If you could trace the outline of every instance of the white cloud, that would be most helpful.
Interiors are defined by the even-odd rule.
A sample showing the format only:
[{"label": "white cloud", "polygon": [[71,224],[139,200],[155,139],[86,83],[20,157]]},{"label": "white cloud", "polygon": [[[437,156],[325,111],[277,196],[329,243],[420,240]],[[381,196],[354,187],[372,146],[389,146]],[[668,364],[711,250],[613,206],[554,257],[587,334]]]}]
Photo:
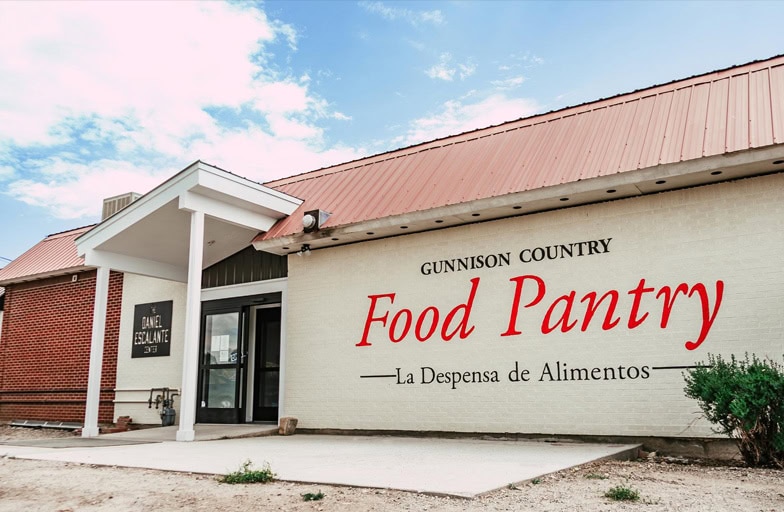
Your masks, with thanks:
[{"label": "white cloud", "polygon": [[460,79],[463,80],[469,77],[475,73],[476,69],[476,65],[471,60],[463,64],[458,64],[459,74]]},{"label": "white cloud", "polygon": [[291,25],[283,23],[277,20],[272,20],[272,26],[274,27],[274,31],[284,36],[287,40],[289,46],[291,50],[296,51],[297,49],[297,45],[298,35],[295,29]]},{"label": "white cloud", "polygon": [[499,64],[498,67],[499,71],[510,71],[514,69],[528,69],[540,66],[545,63],[544,59],[528,51],[524,53],[514,53],[510,54],[505,58],[506,62]]},{"label": "white cloud", "polygon": [[424,23],[435,25],[440,25],[446,22],[444,15],[440,10],[424,11],[416,11],[403,8],[391,7],[379,1],[369,2],[365,1],[358,4],[369,12],[378,14],[387,20],[394,21],[401,19],[415,26]]},{"label": "white cloud", "polygon": [[490,126],[532,115],[542,108],[533,100],[524,98],[508,98],[502,94],[497,94],[473,103],[465,103],[459,100],[452,100],[443,104],[440,112],[432,115],[414,120],[411,124],[405,136],[398,138],[396,142],[405,145],[410,145]]},{"label": "white cloud", "polygon": [[495,80],[490,83],[496,88],[502,90],[507,90],[514,89],[518,87],[524,83],[526,79],[523,75],[501,80]]},{"label": "white cloud", "polygon": [[0,181],[8,180],[16,175],[15,169],[13,167],[5,165],[0,165]]},{"label": "white cloud", "polygon": [[543,65],[545,61],[544,60],[544,59],[536,55],[533,55],[529,53],[526,53],[523,57],[524,62],[525,62],[533,66]]},{"label": "white cloud", "polygon": [[[130,191],[145,192],[197,157],[261,182],[364,155],[362,149],[325,146],[320,121],[327,119],[350,120],[346,114],[330,111],[329,104],[311,91],[309,75],[287,76],[271,66],[268,46],[280,42],[291,51],[296,50],[298,35],[294,27],[270,18],[252,4],[215,2],[0,2],[0,84],[0,175],[6,194],[21,201],[49,209],[56,217],[71,218],[98,214],[101,198]],[[33,151],[37,160],[16,161],[13,156]]]},{"label": "white cloud", "polygon": [[445,19],[442,12],[439,10],[435,10],[431,11],[423,11],[418,13],[419,19],[424,22],[429,22],[435,25],[439,25],[445,23]]},{"label": "white cloud", "polygon": [[10,184],[8,192],[19,200],[30,205],[48,208],[56,218],[73,219],[96,214],[94,210],[101,208],[101,199],[132,191],[142,193],[147,192],[160,182],[156,169],[139,167],[127,162],[106,160],[99,160],[88,165],[66,162],[58,158],[36,163],[44,169],[44,173],[49,179],[40,180],[20,179]]},{"label": "white cloud", "polygon": [[452,81],[456,72],[455,68],[450,66],[451,54],[447,53],[442,53],[439,59],[439,63],[430,68],[425,72],[430,78],[448,81]]},{"label": "white cloud", "polygon": [[[194,154],[204,161],[218,165],[239,175],[255,181],[264,182],[272,179],[295,174],[359,158],[367,154],[364,150],[339,146],[317,152],[313,150],[311,142],[294,137],[282,137],[273,135],[255,126],[247,129],[224,131],[217,136],[195,142],[192,148]],[[288,127],[293,131],[297,127]]]},{"label": "white cloud", "polygon": [[292,139],[305,141],[314,139],[319,140],[323,134],[323,130],[311,124],[277,114],[273,115],[268,115],[267,119],[272,135],[279,139]]},{"label": "white cloud", "polygon": [[173,112],[190,117],[203,105],[241,102],[252,98],[251,79],[261,69],[247,58],[260,48],[260,44],[275,38],[274,29],[259,11],[241,11],[227,4],[185,2],[181,3],[71,2],[67,3],[23,2],[0,3],[0,30],[4,35],[4,43],[0,49],[0,75],[4,84],[0,91],[0,110],[13,121],[0,125],[0,136],[21,144],[54,142],[63,139],[54,137],[51,130],[66,118],[90,114],[106,118],[144,115],[167,103]]},{"label": "white cloud", "polygon": [[457,73],[460,80],[464,80],[474,74],[476,70],[476,65],[470,59],[464,63],[452,64],[452,55],[446,51],[439,56],[439,62],[425,71],[425,74],[431,78],[447,81],[452,81]]},{"label": "white cloud", "polygon": [[256,88],[253,103],[255,108],[262,112],[268,112],[277,114],[296,113],[301,113],[307,110],[314,99],[309,96],[307,87],[302,85],[291,82],[273,82],[262,84]]}]

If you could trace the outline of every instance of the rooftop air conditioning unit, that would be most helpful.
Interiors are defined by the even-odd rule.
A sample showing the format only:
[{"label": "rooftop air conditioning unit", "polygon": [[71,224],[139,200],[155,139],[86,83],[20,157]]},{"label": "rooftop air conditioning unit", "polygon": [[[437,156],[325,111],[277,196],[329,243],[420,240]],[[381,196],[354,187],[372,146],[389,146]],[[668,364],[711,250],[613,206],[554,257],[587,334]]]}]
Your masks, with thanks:
[{"label": "rooftop air conditioning unit", "polygon": [[139,198],[141,194],[130,192],[128,193],[108,198],[103,200],[103,207],[101,219],[102,221],[115,214]]}]

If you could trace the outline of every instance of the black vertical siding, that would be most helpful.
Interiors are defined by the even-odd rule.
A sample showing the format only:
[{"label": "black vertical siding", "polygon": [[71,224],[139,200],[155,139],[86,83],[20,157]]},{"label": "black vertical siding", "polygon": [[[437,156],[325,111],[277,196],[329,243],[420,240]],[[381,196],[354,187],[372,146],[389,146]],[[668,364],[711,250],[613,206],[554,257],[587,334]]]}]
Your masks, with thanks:
[{"label": "black vertical siding", "polygon": [[287,277],[287,257],[255,250],[251,245],[229,257],[203,270],[202,279],[202,288],[208,288],[254,282],[278,278]]}]

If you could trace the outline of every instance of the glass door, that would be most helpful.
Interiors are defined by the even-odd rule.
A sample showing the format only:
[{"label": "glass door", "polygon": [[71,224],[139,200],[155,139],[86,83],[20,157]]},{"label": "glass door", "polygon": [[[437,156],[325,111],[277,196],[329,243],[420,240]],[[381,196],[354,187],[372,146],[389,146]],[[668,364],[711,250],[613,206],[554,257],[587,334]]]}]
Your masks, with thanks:
[{"label": "glass door", "polygon": [[242,412],[244,407],[243,390],[243,379],[245,360],[244,334],[247,330],[246,322],[247,312],[240,307],[227,310],[205,311],[202,317],[202,334],[200,354],[199,394],[197,412],[197,423],[241,423],[243,418]]},{"label": "glass door", "polygon": [[280,307],[259,308],[256,313],[254,363],[253,410],[253,421],[278,421],[278,402],[279,398],[281,311]]}]

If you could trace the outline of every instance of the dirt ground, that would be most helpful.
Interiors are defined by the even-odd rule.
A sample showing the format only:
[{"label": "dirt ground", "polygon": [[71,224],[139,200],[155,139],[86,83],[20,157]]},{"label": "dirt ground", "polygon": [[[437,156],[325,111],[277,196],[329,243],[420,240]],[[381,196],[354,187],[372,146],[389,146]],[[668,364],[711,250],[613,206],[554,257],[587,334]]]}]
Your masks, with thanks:
[{"label": "dirt ground", "polygon": [[[540,480],[500,490],[472,500],[441,497],[387,490],[297,484],[277,481],[266,484],[227,485],[212,476],[16,459],[0,457],[0,511],[196,511],[290,510],[295,511],[428,511],[441,512],[464,511],[617,511],[639,510],[647,512],[670,511],[784,511],[784,471],[751,469],[740,466],[660,457],[630,462],[611,461],[591,464],[545,476]],[[0,427],[0,440],[71,435],[63,432]],[[640,494],[637,502],[617,502],[603,496],[607,491],[616,486],[631,488]],[[323,500],[304,502],[303,493],[324,493]]]}]

